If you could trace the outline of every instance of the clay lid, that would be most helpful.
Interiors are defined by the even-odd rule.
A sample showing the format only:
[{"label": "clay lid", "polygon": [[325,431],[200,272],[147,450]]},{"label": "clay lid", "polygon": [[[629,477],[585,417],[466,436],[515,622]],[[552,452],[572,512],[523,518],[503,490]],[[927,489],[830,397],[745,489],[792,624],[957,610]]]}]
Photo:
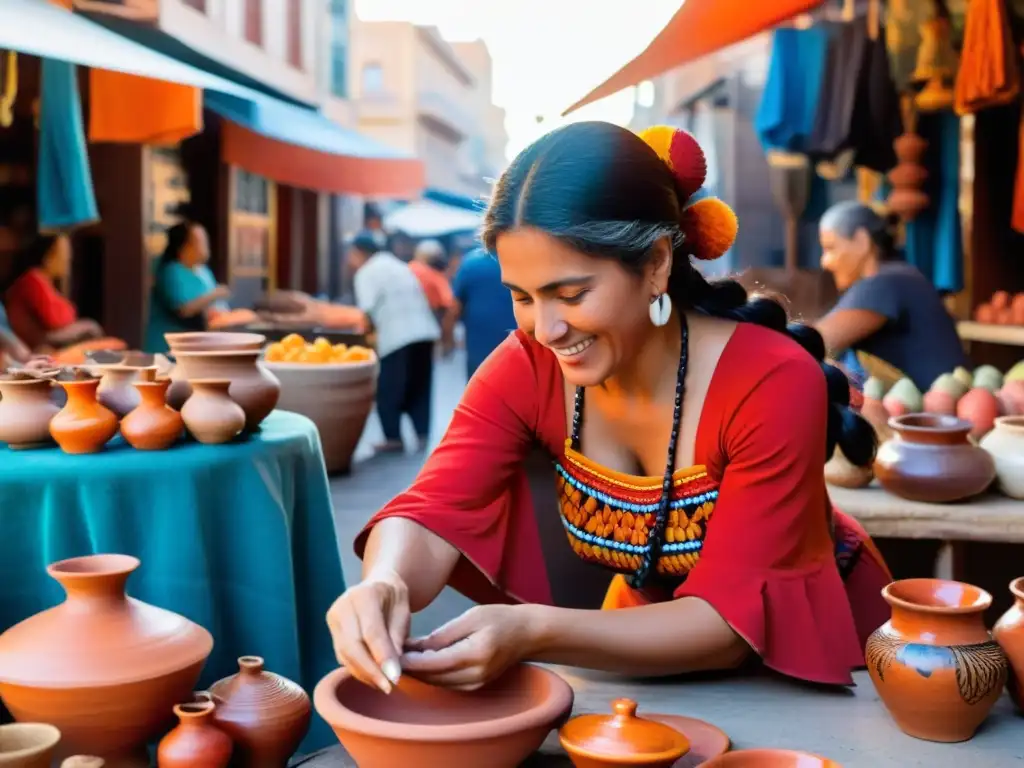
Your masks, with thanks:
[{"label": "clay lid", "polygon": [[690,747],[688,739],[681,733],[666,725],[636,716],[637,702],[623,698],[612,702],[613,715],[583,715],[570,720],[559,732],[561,742],[566,751],[602,758],[614,757],[633,758],[643,758],[653,761],[677,759],[688,752]]}]

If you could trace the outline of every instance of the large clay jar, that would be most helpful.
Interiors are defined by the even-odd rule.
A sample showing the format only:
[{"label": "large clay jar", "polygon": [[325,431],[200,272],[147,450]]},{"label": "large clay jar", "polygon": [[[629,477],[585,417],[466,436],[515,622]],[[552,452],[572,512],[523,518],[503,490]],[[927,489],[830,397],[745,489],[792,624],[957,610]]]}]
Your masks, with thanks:
[{"label": "large clay jar", "polygon": [[242,407],[246,415],[245,432],[254,432],[276,406],[280,395],[280,381],[264,367],[259,359],[261,353],[257,350],[237,350],[233,351],[195,352],[177,352],[178,368],[188,380],[199,379],[230,379],[229,396]]},{"label": "large clay jar", "polygon": [[995,428],[981,439],[980,447],[990,454],[994,461],[999,490],[1004,494],[1014,499],[1024,499],[1024,416],[1004,416],[995,419]]},{"label": "large clay jar", "polygon": [[179,721],[179,725],[170,731],[159,743],[157,753],[157,768],[226,768],[231,760],[233,745],[231,738],[214,724],[215,705],[209,701],[176,705],[173,710]]},{"label": "large clay jar", "polygon": [[[229,332],[211,331],[203,332],[166,333],[165,337],[172,356],[176,357],[179,352],[204,351],[261,350],[266,341],[266,337],[260,334],[241,332]],[[170,373],[172,383],[167,396],[169,405],[179,411],[191,394],[191,387],[182,369],[176,364]]]},{"label": "large clay jar", "polygon": [[98,452],[117,434],[119,424],[117,416],[111,411],[97,401],[98,378],[89,380],[67,381],[59,382],[67,394],[67,403],[50,423],[50,431],[51,435],[64,452],[71,454],[85,454]]},{"label": "large clay jar", "polygon": [[46,570],[68,593],[64,602],[25,620],[0,635],[0,696],[17,721],[45,721],[57,727],[63,735],[59,750],[63,755],[88,754],[103,757],[108,768],[147,768],[146,742],[164,732],[176,702],[188,701],[214,643],[209,632],[181,616],[127,596],[124,590],[129,576],[140,564],[135,557],[107,553],[56,562]]},{"label": "large clay jar", "polygon": [[612,704],[614,715],[585,714],[572,719],[561,728],[559,734],[560,742],[577,768],[617,768],[621,766],[642,766],[646,768],[670,768],[691,748],[687,737],[668,725],[637,716],[637,703],[629,699],[617,699]]},{"label": "large clay jar", "polygon": [[183,434],[183,420],[180,413],[166,405],[166,393],[170,383],[167,379],[159,381],[148,382],[142,381],[133,384],[140,396],[140,404],[123,419],[120,426],[121,434],[132,447],[141,450],[165,450],[174,444]]},{"label": "large clay jar", "polygon": [[868,638],[865,654],[869,674],[884,704],[900,728],[909,735],[929,741],[958,742],[970,739],[998,699],[1007,680],[1007,657],[984,626],[983,613],[991,604],[991,595],[969,584],[939,579],[909,579],[891,583],[881,591],[892,610],[891,618]]},{"label": "large clay jar", "polygon": [[20,379],[0,379],[0,442],[7,443],[11,449],[31,448],[51,444],[50,423],[60,409],[50,398],[53,383],[49,379],[26,378]]},{"label": "large clay jar", "polygon": [[236,761],[241,768],[284,768],[306,734],[311,720],[311,703],[309,697],[299,685],[279,675],[266,671],[262,657],[246,656],[239,659],[239,673],[214,683],[209,692],[216,707],[214,715],[217,726],[233,738],[236,748]]},{"label": "large clay jar", "polygon": [[888,422],[895,435],[879,447],[874,466],[875,476],[884,488],[895,495],[915,501],[930,502],[955,502],[980,494],[988,488],[996,474],[994,461],[988,453],[971,443],[968,438],[972,425],[968,422],[948,415],[920,413],[896,417]]},{"label": "large clay jar", "polygon": [[278,403],[279,408],[307,416],[315,423],[320,434],[326,468],[329,473],[343,473],[350,469],[352,458],[375,400],[380,362],[375,358],[369,361],[352,363],[317,365],[294,363],[266,363],[267,367],[281,381],[281,397]]},{"label": "large clay jar", "polygon": [[1010,664],[1008,683],[1009,692],[1018,709],[1024,712],[1024,576],[1011,581],[1010,590],[1014,598],[1014,605],[999,619],[993,630],[993,635],[1007,656]]},{"label": "large clay jar", "polygon": [[244,429],[246,419],[244,410],[228,395],[231,382],[227,380],[214,380],[196,379],[191,382],[192,387],[190,396],[181,409],[181,415],[188,430],[199,442],[206,444],[221,444],[231,441]]},{"label": "large clay jar", "polygon": [[155,367],[142,368],[123,365],[107,365],[99,368],[102,374],[97,392],[97,398],[99,402],[113,412],[120,420],[137,408],[141,400],[139,391],[134,387],[134,383],[141,380],[151,380],[157,371]]},{"label": "large clay jar", "polygon": [[0,768],[51,768],[54,753],[61,738],[61,732],[52,725],[41,723],[16,723],[14,724],[0,725]]}]

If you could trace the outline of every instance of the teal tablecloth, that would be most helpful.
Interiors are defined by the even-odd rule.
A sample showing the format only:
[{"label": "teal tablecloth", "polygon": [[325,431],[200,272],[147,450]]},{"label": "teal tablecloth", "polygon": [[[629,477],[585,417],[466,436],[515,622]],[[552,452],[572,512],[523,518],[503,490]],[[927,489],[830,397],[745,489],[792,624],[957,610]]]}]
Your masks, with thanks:
[{"label": "teal tablecloth", "polygon": [[[136,452],[118,439],[101,454],[71,457],[55,449],[12,451],[0,445],[0,631],[62,600],[64,591],[44,571],[50,562],[93,553],[119,553],[137,556],[143,564],[129,579],[128,592],[141,600],[182,614],[210,630],[216,641],[200,682],[204,686],[236,671],[238,655],[263,655],[268,668],[301,684],[310,694],[319,679],[337,666],[325,618],[326,610],[345,588],[318,431],[306,417],[276,410],[256,437],[229,445],[205,446],[190,441],[165,452]],[[335,742],[332,733],[316,716],[302,751],[315,749]]]}]

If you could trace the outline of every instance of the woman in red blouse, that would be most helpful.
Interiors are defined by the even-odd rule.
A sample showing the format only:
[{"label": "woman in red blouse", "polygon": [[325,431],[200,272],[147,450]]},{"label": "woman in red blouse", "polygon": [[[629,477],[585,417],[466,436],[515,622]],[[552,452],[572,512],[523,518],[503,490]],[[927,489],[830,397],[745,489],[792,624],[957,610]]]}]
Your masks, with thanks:
[{"label": "woman in red blouse", "polygon": [[[868,635],[888,617],[880,591],[890,578],[883,561],[860,526],[829,506],[822,467],[836,445],[857,465],[871,462],[876,444],[871,427],[849,408],[849,386],[840,371],[823,363],[824,348],[816,331],[787,324],[786,313],[775,300],[749,297],[736,281],[707,282],[690,260],[721,256],[735,237],[735,216],[717,199],[692,200],[704,181],[704,157],[690,135],[664,127],[638,135],[612,125],[594,122],[569,125],[542,138],[516,158],[497,184],[482,234],[515,301],[516,330],[474,375],[442,441],[411,486],[376,515],[355,543],[364,560],[363,580],[340,597],[327,615],[338,657],[357,677],[388,692],[403,672],[436,684],[465,689],[477,687],[519,660],[565,663],[641,676],[734,668],[755,655],[771,668],[800,679],[848,685]],[[603,607],[616,610],[588,611],[553,607],[521,461],[537,443],[551,453],[567,542],[580,557],[618,572]],[[425,638],[408,639],[410,613],[428,605],[447,583],[482,603]]]}]

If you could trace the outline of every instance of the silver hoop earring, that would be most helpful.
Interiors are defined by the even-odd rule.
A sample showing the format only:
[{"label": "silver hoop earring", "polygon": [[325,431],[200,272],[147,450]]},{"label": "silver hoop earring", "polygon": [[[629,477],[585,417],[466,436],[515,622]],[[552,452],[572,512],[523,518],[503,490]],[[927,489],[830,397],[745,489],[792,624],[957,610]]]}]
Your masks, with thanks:
[{"label": "silver hoop earring", "polygon": [[670,298],[667,293],[663,293],[650,303],[649,308],[649,313],[652,324],[657,327],[663,327],[668,323],[672,310],[672,303]]}]

